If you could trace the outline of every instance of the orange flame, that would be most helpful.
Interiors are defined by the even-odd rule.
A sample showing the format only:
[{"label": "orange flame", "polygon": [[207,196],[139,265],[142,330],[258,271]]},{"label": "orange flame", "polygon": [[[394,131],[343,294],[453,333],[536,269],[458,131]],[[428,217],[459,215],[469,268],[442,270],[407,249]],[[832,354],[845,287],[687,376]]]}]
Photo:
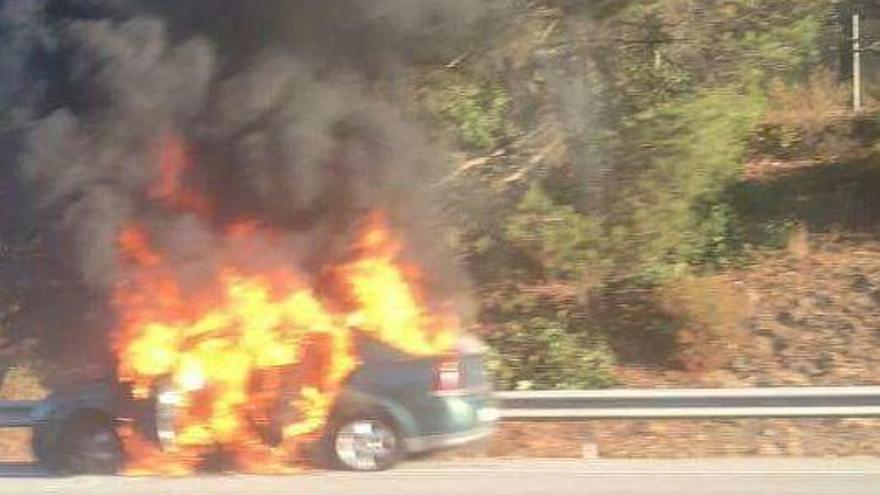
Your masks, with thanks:
[{"label": "orange flame", "polygon": [[159,168],[160,174],[158,179],[149,190],[149,197],[177,210],[194,212],[203,215],[209,214],[211,210],[210,203],[207,198],[185,186],[186,172],[191,169],[191,162],[186,144],[183,140],[174,135],[169,135],[164,138],[159,155]]},{"label": "orange flame", "polygon": [[[231,263],[221,266],[209,287],[194,294],[184,291],[164,253],[155,248],[144,225],[128,224],[118,235],[119,253],[128,275],[117,286],[114,303],[119,315],[117,347],[119,379],[131,383],[134,396],[147,397],[159,382],[168,381],[180,393],[176,420],[176,452],[162,453],[132,432],[123,435],[132,461],[128,472],[179,474],[192,471],[199,458],[219,445],[233,453],[238,468],[254,471],[262,466],[275,469],[294,454],[301,443],[323,429],[344,379],[359,365],[351,339],[354,327],[407,353],[422,355],[442,353],[452,344],[457,322],[452,316],[430,314],[417,289],[418,271],[399,262],[400,246],[380,211],[370,216],[353,250],[353,259],[331,270],[351,307],[336,310],[292,271],[282,268],[266,273],[254,273]],[[190,202],[179,200],[191,194],[178,181],[179,173],[187,168],[181,140],[169,139],[162,157],[163,176],[149,194],[173,211]],[[260,431],[273,421],[272,409],[282,400],[298,413],[280,428],[281,448],[269,449]],[[256,222],[241,222],[227,228],[224,239],[259,238],[272,247],[273,233]]]},{"label": "orange flame", "polygon": [[384,342],[393,343],[405,352],[416,355],[440,354],[452,345],[453,333],[448,330],[457,326],[457,320],[447,315],[426,313],[421,305],[419,295],[414,289],[413,280],[418,280],[420,271],[414,266],[402,267],[397,261],[401,245],[393,237],[381,212],[374,212],[369,219],[368,226],[363,233],[357,248],[364,254],[359,259],[341,268],[342,276],[359,306],[358,310],[350,315],[350,323],[372,333]]}]

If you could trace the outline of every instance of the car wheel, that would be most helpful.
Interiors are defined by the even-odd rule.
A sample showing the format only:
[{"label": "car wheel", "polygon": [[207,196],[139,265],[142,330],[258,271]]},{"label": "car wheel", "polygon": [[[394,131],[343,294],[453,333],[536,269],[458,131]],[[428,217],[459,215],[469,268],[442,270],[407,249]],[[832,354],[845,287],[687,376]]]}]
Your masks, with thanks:
[{"label": "car wheel", "polygon": [[62,471],[71,474],[98,474],[105,475],[118,473],[122,468],[124,463],[124,455],[121,441],[111,421],[97,416],[87,416],[71,421],[64,430],[61,448],[62,461],[60,465]]},{"label": "car wheel", "polygon": [[31,444],[31,449],[35,459],[44,468],[51,472],[55,472],[59,471],[57,451],[49,444],[52,439],[51,432],[46,425],[37,425],[32,429]]},{"label": "car wheel", "polygon": [[378,471],[388,469],[398,461],[401,452],[399,436],[390,422],[376,416],[359,416],[342,421],[336,422],[330,440],[330,451],[337,467],[348,470],[359,471]]}]

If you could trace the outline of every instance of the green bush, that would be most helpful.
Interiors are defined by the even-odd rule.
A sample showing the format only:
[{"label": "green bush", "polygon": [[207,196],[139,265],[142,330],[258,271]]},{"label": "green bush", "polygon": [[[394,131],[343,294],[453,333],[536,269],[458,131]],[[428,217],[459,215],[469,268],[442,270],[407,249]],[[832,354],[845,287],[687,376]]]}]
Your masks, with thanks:
[{"label": "green bush", "polygon": [[507,240],[529,254],[543,269],[543,277],[568,279],[581,277],[587,269],[599,269],[602,263],[600,251],[601,241],[603,237],[600,224],[595,220],[578,212],[571,205],[557,204],[550,198],[539,184],[534,182],[519,204],[516,212],[508,221],[505,232]]},{"label": "green bush", "polygon": [[448,135],[454,137],[463,148],[479,151],[489,151],[497,147],[502,140],[515,134],[515,128],[509,117],[512,101],[505,88],[491,82],[487,82],[478,77],[455,72],[442,72],[428,77],[422,90],[421,101],[422,107]]},{"label": "green bush", "polygon": [[489,150],[495,147],[507,129],[506,118],[510,103],[510,99],[504,91],[497,87],[482,87],[475,85],[451,86],[447,91],[448,104],[442,113],[456,126],[459,139],[467,146],[483,150]]},{"label": "green bush", "polygon": [[[628,140],[630,148],[624,150],[622,158],[638,179],[625,193],[619,207],[617,234],[625,248],[616,258],[619,271],[637,276],[648,274],[679,274],[689,266],[711,264],[725,264],[735,253],[739,244],[736,217],[725,196],[726,190],[740,179],[750,133],[761,114],[762,102],[759,96],[741,95],[731,89],[707,92],[687,102],[664,106],[631,122]],[[641,145],[642,152],[632,152],[632,141]]]},{"label": "green bush", "polygon": [[494,350],[491,354],[489,362],[497,386],[502,389],[581,389],[602,388],[614,385],[613,369],[614,361],[613,355],[607,345],[599,340],[591,342],[572,333],[565,322],[553,318],[533,317],[520,322],[513,322],[503,325],[487,339]]},{"label": "green bush", "polygon": [[702,212],[698,212],[698,237],[701,241],[695,247],[696,256],[688,261],[693,264],[699,266],[725,267],[743,260],[743,252],[742,248],[744,244],[741,222],[734,208],[729,202],[720,201],[705,208]]}]

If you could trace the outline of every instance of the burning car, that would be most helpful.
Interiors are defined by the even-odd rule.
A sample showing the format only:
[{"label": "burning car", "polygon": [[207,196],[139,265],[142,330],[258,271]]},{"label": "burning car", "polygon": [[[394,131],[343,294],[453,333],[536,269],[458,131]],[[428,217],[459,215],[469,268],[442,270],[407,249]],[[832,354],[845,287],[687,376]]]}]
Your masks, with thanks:
[{"label": "burning car", "polygon": [[[401,93],[382,89],[398,85],[397,64],[390,64],[387,82],[374,67],[364,72],[363,50],[404,26],[358,1],[347,9],[312,1],[279,25],[279,36],[265,37],[267,25],[299,9],[298,1],[254,8],[249,2],[187,2],[187,6],[110,2],[39,2],[21,11],[37,33],[53,32],[58,42],[36,43],[20,54],[40,69],[23,77],[21,90],[40,88],[20,114],[35,119],[22,128],[20,174],[47,230],[58,236],[57,253],[47,270],[70,279],[83,297],[67,310],[44,311],[64,321],[72,346],[57,346],[63,360],[79,358],[78,335],[111,355],[112,378],[60,392],[40,406],[33,450],[46,465],[58,470],[166,474],[188,473],[219,457],[239,471],[277,471],[322,444],[336,465],[356,469],[383,469],[407,452],[423,451],[484,435],[493,417],[478,351],[460,344],[470,289],[461,261],[448,250],[454,243],[437,179],[448,171],[440,150],[399,105]],[[351,26],[353,57],[326,57],[324,32],[340,40],[340,25]],[[435,26],[438,9],[412,9],[402,33],[421,33],[422,24]],[[230,36],[226,27],[253,25],[255,36]],[[290,29],[300,21],[309,29]],[[397,34],[386,45],[399,45]]]},{"label": "burning car", "polygon": [[[469,443],[489,436],[498,413],[493,404],[483,362],[483,346],[476,338],[463,336],[454,353],[438,357],[416,357],[408,355],[367,337],[357,340],[363,363],[350,374],[338,395],[326,424],[311,440],[307,448],[312,461],[342,469],[364,471],[388,469],[405,456]],[[131,388],[114,380],[96,382],[50,396],[34,413],[37,420],[32,442],[33,452],[41,464],[55,472],[108,474],[120,471],[126,464],[125,435],[137,434],[165,453],[174,453],[179,432],[174,428],[176,410],[181,400],[181,393],[168,384],[160,385],[144,398],[133,398]],[[281,438],[280,430],[290,417],[303,412],[276,402],[268,409],[248,416],[251,426],[268,447],[278,446]],[[288,370],[280,374],[296,381],[295,374],[310,370]],[[251,386],[259,388],[260,377],[254,376]]]},{"label": "burning car", "polygon": [[280,472],[306,458],[353,470],[386,470],[405,455],[464,443],[487,436],[497,415],[492,407],[481,344],[460,332],[461,325],[450,305],[428,303],[419,284],[420,269],[401,260],[401,245],[380,211],[366,216],[346,258],[323,269],[320,281],[310,280],[283,266],[269,270],[255,270],[240,256],[269,256],[279,240],[268,228],[246,223],[232,225],[217,239],[226,247],[220,266],[195,289],[184,284],[148,231],[135,223],[120,231],[117,244],[127,274],[116,287],[113,303],[117,318],[113,348],[116,364],[113,378],[56,394],[39,407],[32,448],[38,460],[52,470],[77,473],[186,474],[210,465],[248,472]]}]

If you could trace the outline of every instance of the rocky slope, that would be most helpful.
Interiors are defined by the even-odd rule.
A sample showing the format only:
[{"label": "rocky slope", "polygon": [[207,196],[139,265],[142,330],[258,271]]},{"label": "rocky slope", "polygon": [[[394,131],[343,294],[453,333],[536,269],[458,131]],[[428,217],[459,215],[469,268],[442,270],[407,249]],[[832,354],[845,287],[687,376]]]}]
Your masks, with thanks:
[{"label": "rocky slope", "polygon": [[729,363],[720,370],[689,373],[642,367],[621,367],[618,374],[624,385],[634,387],[672,386],[815,386],[880,384],[880,240],[872,236],[824,236],[809,236],[807,248],[795,255],[787,252],[765,256],[749,268],[727,273],[723,279],[745,291],[751,303],[750,313]]}]

